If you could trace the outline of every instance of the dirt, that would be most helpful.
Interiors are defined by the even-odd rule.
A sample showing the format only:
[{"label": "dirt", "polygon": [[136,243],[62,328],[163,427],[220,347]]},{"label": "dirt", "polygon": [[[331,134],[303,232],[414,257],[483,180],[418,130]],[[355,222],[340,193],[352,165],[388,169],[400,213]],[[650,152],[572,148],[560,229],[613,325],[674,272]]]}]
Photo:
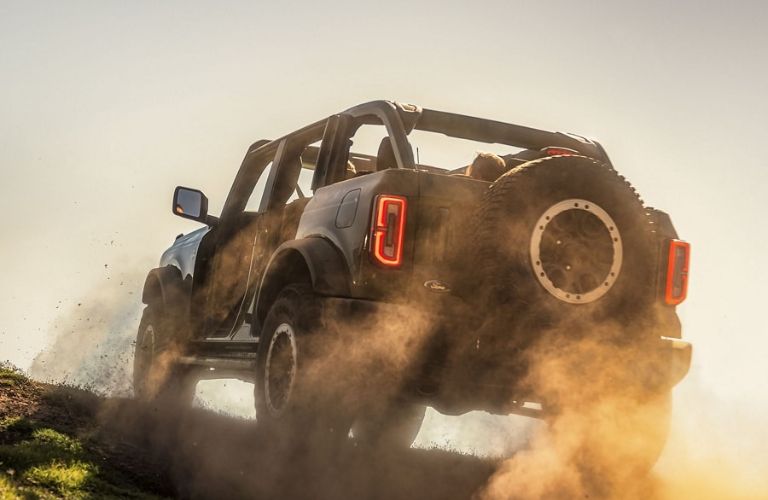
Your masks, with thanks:
[{"label": "dirt", "polygon": [[142,404],[128,398],[104,398],[78,388],[34,382],[17,372],[0,366],[0,499],[23,498],[247,498],[326,499],[349,498],[395,499],[408,498],[441,499],[509,499],[606,498],[664,500],[675,498],[766,498],[765,489],[742,486],[733,480],[739,476],[718,461],[713,468],[699,467],[690,458],[676,457],[673,475],[655,472],[619,489],[609,489],[610,477],[584,488],[573,489],[567,469],[559,464],[565,456],[557,446],[542,446],[534,441],[507,459],[491,460],[440,449],[410,449],[381,453],[358,447],[350,441],[335,448],[305,442],[292,449],[259,429],[255,421],[229,417],[199,408],[176,412]]},{"label": "dirt", "polygon": [[[26,428],[48,428],[81,441],[90,460],[99,465],[102,479],[131,489],[132,495],[192,498],[446,498],[469,498],[484,485],[497,466],[494,461],[444,450],[407,449],[385,453],[355,446],[351,441],[335,448],[305,443],[287,448],[272,436],[264,435],[254,421],[228,417],[201,409],[173,412],[141,404],[131,399],[101,398],[85,390],[34,382],[20,376],[14,383],[0,384],[0,421],[24,420]],[[7,445],[20,442],[19,430],[0,427],[0,443]],[[25,486],[20,477],[16,483]],[[92,492],[84,496],[100,496]]]}]

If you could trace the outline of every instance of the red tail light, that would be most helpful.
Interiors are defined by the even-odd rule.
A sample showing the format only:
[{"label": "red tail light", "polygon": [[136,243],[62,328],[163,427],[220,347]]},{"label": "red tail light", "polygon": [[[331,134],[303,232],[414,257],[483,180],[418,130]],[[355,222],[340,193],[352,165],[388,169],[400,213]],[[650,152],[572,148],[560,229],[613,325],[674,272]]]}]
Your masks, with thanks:
[{"label": "red tail light", "polygon": [[407,199],[401,196],[389,195],[379,195],[376,199],[376,207],[373,222],[371,242],[371,255],[376,263],[392,268],[400,267],[402,263],[407,206]]},{"label": "red tail light", "polygon": [[686,242],[678,240],[670,240],[668,250],[668,256],[665,289],[665,302],[670,305],[677,305],[684,301],[687,295],[689,265],[690,251],[690,244]]},{"label": "red tail light", "polygon": [[555,147],[546,147],[541,150],[548,156],[564,155],[565,156],[579,155],[580,153],[577,151],[569,148]]}]

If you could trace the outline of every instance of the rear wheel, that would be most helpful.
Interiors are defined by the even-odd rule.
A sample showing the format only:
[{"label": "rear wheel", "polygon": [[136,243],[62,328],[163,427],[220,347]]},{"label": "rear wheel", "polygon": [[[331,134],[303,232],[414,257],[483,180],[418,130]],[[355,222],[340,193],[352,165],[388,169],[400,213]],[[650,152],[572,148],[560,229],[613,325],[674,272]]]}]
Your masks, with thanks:
[{"label": "rear wheel", "polygon": [[334,397],[332,384],[325,375],[336,369],[331,360],[326,357],[328,343],[332,340],[333,334],[324,324],[322,299],[314,293],[308,285],[290,285],[282,290],[271,307],[264,322],[258,350],[255,395],[256,412],[259,425],[289,441],[306,436],[335,440],[346,439],[351,421]]},{"label": "rear wheel", "polygon": [[404,402],[394,402],[383,410],[372,413],[364,413],[359,416],[352,427],[352,436],[359,443],[366,446],[380,447],[396,449],[410,448],[421,427],[425,414],[426,406],[419,404]]}]

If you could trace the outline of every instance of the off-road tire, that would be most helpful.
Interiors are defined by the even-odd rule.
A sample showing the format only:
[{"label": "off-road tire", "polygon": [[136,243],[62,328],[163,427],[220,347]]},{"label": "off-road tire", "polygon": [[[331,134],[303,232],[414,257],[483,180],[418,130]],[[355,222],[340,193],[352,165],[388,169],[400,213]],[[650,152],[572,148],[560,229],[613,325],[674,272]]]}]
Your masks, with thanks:
[{"label": "off-road tire", "polygon": [[152,304],[144,309],[138,331],[135,346],[133,380],[134,396],[144,402],[161,405],[168,408],[179,409],[190,407],[193,401],[197,380],[193,371],[189,368],[179,364],[177,360],[180,350],[176,329],[172,321],[163,314],[163,309]]},{"label": "off-road tire", "polygon": [[[506,173],[491,185],[474,220],[474,227],[470,229],[470,252],[475,262],[471,276],[465,278],[476,302],[486,308],[503,312],[507,326],[514,331],[516,325],[531,334],[557,323],[560,319],[577,317],[590,323],[610,319],[624,325],[637,325],[649,317],[648,311],[653,302],[657,251],[650,221],[641,200],[629,183],[612,168],[594,159],[578,156],[554,156],[528,162]],[[578,256],[599,255],[589,245],[612,257],[597,271],[608,271],[604,280],[601,273],[588,274],[590,264],[583,264],[584,275],[572,275],[599,281],[591,291],[596,298],[577,303],[588,296],[580,291],[581,281],[563,290],[552,285],[558,295],[543,286],[546,262],[532,261],[532,241],[538,236],[544,256],[545,234],[536,231],[556,230],[554,220],[567,221],[570,214],[580,214],[579,230],[593,219],[599,222],[588,228],[592,233],[578,234],[575,228],[572,249],[579,250]],[[539,224],[547,212],[557,214],[557,207],[566,201],[573,205],[553,217],[551,226]],[[615,268],[617,256],[621,258],[620,269]]]},{"label": "off-road tire", "polygon": [[313,292],[309,285],[295,284],[286,287],[281,291],[268,312],[263,324],[256,364],[256,381],[254,392],[258,426],[288,442],[303,440],[307,443],[319,440],[339,442],[347,438],[351,422],[348,412],[341,408],[327,373],[339,371],[338,361],[327,358],[329,344],[334,338],[334,331],[326,325],[323,319],[324,304],[322,298]]},{"label": "off-road tire", "polygon": [[371,415],[364,413],[359,415],[352,427],[352,436],[359,445],[377,448],[398,449],[407,449],[412,445],[422,425],[426,409],[424,405],[414,403],[394,401],[383,410]]}]

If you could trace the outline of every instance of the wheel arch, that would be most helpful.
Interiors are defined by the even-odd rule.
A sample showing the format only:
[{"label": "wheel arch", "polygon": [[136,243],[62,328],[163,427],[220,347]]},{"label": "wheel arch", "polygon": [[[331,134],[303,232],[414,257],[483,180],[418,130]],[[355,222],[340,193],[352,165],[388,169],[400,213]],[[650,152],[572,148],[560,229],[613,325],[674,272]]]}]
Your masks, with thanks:
[{"label": "wheel arch", "polygon": [[183,279],[179,268],[172,265],[168,265],[160,268],[156,268],[151,270],[146,277],[142,293],[142,303],[149,305],[160,305],[164,308],[179,305],[185,295],[184,291],[188,288]]},{"label": "wheel arch", "polygon": [[259,286],[254,308],[254,314],[259,323],[262,323],[272,303],[283,288],[290,283],[308,283],[317,294],[328,296],[348,296],[350,292],[350,273],[339,249],[326,239],[318,237],[312,237],[299,240],[288,241],[280,246],[271,257]]}]

